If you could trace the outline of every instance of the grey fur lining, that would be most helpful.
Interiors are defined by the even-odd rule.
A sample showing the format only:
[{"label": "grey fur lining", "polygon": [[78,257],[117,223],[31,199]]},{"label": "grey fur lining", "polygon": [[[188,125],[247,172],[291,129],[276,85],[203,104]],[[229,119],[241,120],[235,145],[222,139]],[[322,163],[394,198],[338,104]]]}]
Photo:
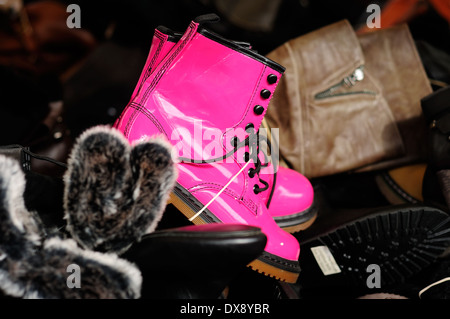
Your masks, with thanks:
[{"label": "grey fur lining", "polygon": [[29,241],[36,245],[39,244],[44,231],[41,227],[41,222],[35,214],[30,212],[26,209],[23,197],[25,188],[25,176],[17,161],[4,155],[0,155],[0,191],[3,195],[1,199],[2,203],[1,204],[6,211],[7,215],[1,216],[4,218],[2,228],[8,227],[26,236]]},{"label": "grey fur lining", "polygon": [[161,218],[166,205],[169,194],[175,183],[177,175],[176,167],[172,158],[172,149],[170,144],[162,139],[153,137],[130,145],[121,132],[108,126],[95,126],[82,133],[75,143],[69,157],[68,168],[64,177],[64,206],[67,229],[74,239],[83,247],[99,251],[114,252],[120,254],[127,250],[133,242],[139,241],[143,235],[154,230]]},{"label": "grey fur lining", "polygon": [[[38,219],[38,215],[28,211],[25,206],[23,196],[25,181],[24,175],[17,162],[4,156],[0,156],[0,292],[12,297],[28,299],[53,299],[57,298],[80,299],[90,298],[113,299],[130,299],[139,298],[142,282],[142,277],[139,269],[133,264],[119,257],[113,253],[108,254],[86,250],[79,248],[74,240],[55,237],[51,238],[46,238],[42,229],[43,225]],[[70,288],[67,283],[68,277],[72,274],[67,271],[67,267],[72,264],[78,265],[80,270],[81,288]]]}]

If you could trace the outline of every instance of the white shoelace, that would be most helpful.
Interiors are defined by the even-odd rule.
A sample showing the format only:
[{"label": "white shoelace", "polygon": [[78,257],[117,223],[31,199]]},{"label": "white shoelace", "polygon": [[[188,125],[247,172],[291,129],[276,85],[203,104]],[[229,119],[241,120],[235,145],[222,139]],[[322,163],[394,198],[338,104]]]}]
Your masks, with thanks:
[{"label": "white shoelace", "polygon": [[233,176],[227,183],[211,200],[200,210],[193,216],[188,220],[192,222],[195,218],[196,218],[212,203],[217,199],[220,195],[233,181],[249,164],[252,161],[248,160],[244,166],[238,171],[238,173]]}]

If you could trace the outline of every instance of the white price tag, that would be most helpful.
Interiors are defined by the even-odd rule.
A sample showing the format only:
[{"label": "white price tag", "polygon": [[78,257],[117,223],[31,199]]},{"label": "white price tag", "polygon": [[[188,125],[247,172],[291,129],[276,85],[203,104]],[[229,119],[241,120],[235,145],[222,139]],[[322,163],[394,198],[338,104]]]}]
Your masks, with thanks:
[{"label": "white price tag", "polygon": [[318,246],[316,247],[312,247],[311,250],[320,268],[325,276],[340,273],[341,271],[332,254],[327,246]]}]

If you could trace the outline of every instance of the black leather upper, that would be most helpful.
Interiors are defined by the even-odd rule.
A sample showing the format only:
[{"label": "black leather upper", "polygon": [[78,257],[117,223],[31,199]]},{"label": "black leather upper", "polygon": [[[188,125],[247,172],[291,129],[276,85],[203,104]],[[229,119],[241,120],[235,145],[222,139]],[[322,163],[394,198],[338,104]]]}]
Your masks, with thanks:
[{"label": "black leather upper", "polygon": [[246,265],[255,259],[263,252],[267,239],[265,235],[259,228],[245,225],[212,224],[193,225],[158,231],[144,236],[141,242],[134,244],[122,257],[136,264],[142,272],[143,280],[141,299],[217,299],[229,283],[237,274],[245,269]]}]

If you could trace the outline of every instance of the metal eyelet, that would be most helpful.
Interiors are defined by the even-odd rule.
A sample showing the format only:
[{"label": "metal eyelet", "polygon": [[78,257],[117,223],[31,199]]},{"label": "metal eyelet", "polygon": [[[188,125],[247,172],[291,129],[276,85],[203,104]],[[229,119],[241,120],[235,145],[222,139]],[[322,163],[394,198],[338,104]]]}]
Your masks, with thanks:
[{"label": "metal eyelet", "polygon": [[248,123],[245,128],[245,131],[248,132],[248,130],[253,129],[254,129],[254,124],[252,123]]},{"label": "metal eyelet", "polygon": [[231,138],[230,142],[231,146],[236,147],[237,147],[237,146],[239,143],[240,142],[238,137],[237,136],[233,136],[235,137]]},{"label": "metal eyelet", "polygon": [[271,92],[268,90],[266,89],[262,89],[264,90],[261,90],[260,94],[263,99],[267,99],[271,96]]},{"label": "metal eyelet", "polygon": [[269,74],[267,77],[267,82],[270,84],[275,84],[277,82],[278,78],[275,74]]},{"label": "metal eyelet", "polygon": [[259,105],[256,105],[253,110],[256,115],[260,115],[263,114],[264,110],[265,110],[263,106]]}]

